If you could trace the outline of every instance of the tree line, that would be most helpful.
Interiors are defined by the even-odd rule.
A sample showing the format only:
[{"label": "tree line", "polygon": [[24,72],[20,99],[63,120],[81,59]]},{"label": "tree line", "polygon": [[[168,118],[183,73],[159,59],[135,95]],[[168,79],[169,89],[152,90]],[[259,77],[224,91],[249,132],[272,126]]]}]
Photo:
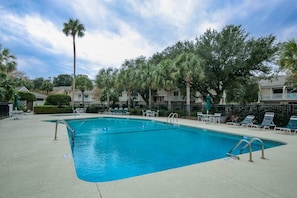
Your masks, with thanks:
[{"label": "tree line", "polygon": [[[189,107],[191,97],[196,97],[195,92],[199,92],[204,99],[209,95],[211,96],[213,103],[218,103],[222,97],[223,93],[227,92],[227,102],[248,103],[253,102],[257,100],[258,86],[258,81],[263,78],[270,78],[275,72],[271,65],[275,63],[280,48],[280,44],[276,42],[275,36],[271,35],[264,37],[257,38],[249,37],[249,34],[240,26],[228,25],[219,32],[215,30],[207,30],[203,35],[192,40],[180,41],[160,52],[156,52],[153,56],[148,58],[141,56],[134,59],[125,60],[120,69],[109,68],[100,70],[95,81],[98,87],[104,90],[107,94],[107,96],[112,94],[115,90],[121,91],[126,90],[129,96],[139,93],[150,108],[152,97],[152,93],[161,88],[167,91],[170,97],[172,91],[178,88],[183,91],[186,98],[186,103]],[[167,106],[170,110],[170,99]]]},{"label": "tree line", "polygon": [[[290,73],[290,77],[287,83],[296,88],[297,66],[297,49],[296,40],[293,40],[281,43],[276,43],[276,37],[272,35],[256,38],[252,37],[241,26],[231,25],[227,25],[220,31],[209,29],[202,35],[192,40],[180,41],[160,52],[156,52],[150,57],[141,56],[124,61],[119,69],[108,67],[100,70],[94,80],[94,85],[100,89],[100,96],[101,101],[105,101],[109,104],[111,100],[116,100],[122,91],[126,91],[129,98],[128,107],[136,94],[140,94],[150,109],[152,102],[152,97],[158,89],[166,90],[168,96],[172,95],[173,90],[180,89],[185,97],[187,106],[189,106],[191,97],[201,97],[205,99],[207,95],[210,95],[213,103],[218,103],[225,92],[228,104],[234,102],[243,104],[257,101],[258,85],[259,79],[274,77],[281,69],[286,70]],[[38,89],[50,92],[53,86],[73,86],[73,77],[66,74],[62,74],[52,80],[54,81],[37,78],[33,80],[28,79],[24,74],[16,71],[16,57],[10,53],[8,49],[4,49],[0,48],[0,101],[8,101],[12,99],[14,88],[20,85],[24,85],[29,89]],[[76,75],[75,87],[82,91],[94,88],[92,81],[85,75]],[[171,105],[170,98],[168,98],[168,108],[170,111]],[[71,28],[64,25],[63,31],[67,36],[65,28]],[[72,22],[75,26],[81,23],[76,23]],[[81,84],[76,80],[80,78]],[[196,95],[197,91],[200,95]]]}]

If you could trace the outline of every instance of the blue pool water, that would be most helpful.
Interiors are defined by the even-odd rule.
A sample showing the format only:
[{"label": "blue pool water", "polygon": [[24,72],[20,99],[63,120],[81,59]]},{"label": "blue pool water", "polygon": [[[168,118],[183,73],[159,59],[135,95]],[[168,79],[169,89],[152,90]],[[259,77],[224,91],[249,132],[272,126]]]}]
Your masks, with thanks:
[{"label": "blue pool water", "polygon": [[[73,120],[66,120],[70,127],[75,130],[75,136],[73,142],[69,131],[69,139],[72,146],[73,157],[77,175],[82,180],[93,182],[102,182],[116,180],[170,169],[226,157],[226,153],[243,137],[224,133],[220,133],[203,129],[180,126],[149,120],[130,119],[122,118],[91,118],[93,119]],[[280,143],[264,140],[265,149],[275,146],[283,145]],[[253,151],[261,149],[260,145],[255,142],[253,144]]]}]

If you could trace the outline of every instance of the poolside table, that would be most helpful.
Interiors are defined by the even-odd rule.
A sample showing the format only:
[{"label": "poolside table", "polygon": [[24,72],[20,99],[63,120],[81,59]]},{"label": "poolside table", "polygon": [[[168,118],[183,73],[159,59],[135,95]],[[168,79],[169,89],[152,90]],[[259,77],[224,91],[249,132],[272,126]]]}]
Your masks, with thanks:
[{"label": "poolside table", "polygon": [[22,116],[24,112],[20,110],[13,110],[11,113],[13,114],[11,115],[14,120],[20,119]]},{"label": "poolside table", "polygon": [[217,113],[213,114],[204,114],[200,115],[202,116],[202,121],[204,122],[218,124],[216,123],[220,123],[220,119],[221,115],[220,113]]}]

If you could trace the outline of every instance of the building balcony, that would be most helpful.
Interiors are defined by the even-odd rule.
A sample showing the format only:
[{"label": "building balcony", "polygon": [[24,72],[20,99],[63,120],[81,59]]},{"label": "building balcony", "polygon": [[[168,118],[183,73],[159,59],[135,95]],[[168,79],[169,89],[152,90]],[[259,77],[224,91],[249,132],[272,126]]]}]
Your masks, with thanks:
[{"label": "building balcony", "polygon": [[285,94],[279,93],[275,93],[277,94],[261,94],[261,101],[288,101],[297,100],[297,93],[289,93]]}]

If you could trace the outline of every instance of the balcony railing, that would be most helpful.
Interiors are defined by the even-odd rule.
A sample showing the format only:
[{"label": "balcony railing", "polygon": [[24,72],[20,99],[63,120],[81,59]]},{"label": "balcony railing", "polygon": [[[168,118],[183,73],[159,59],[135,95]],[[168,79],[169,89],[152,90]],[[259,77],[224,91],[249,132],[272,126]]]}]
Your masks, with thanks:
[{"label": "balcony railing", "polygon": [[297,93],[289,93],[285,94],[279,93],[278,94],[274,94],[266,95],[262,94],[261,96],[261,100],[263,101],[268,100],[297,100]]}]

